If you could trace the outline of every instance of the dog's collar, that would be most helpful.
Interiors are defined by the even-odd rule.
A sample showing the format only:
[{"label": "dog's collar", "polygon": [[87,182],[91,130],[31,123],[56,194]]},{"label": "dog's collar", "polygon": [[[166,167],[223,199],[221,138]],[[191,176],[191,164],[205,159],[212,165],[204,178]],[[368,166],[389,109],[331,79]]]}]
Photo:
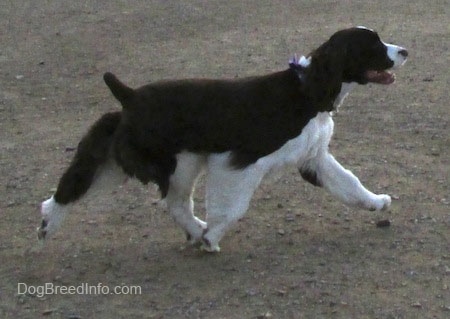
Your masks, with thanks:
[{"label": "dog's collar", "polygon": [[296,53],[290,58],[289,63],[289,65],[290,69],[294,71],[300,80],[303,81],[304,79],[304,73],[305,69],[309,66],[310,62],[310,58],[306,58],[305,56],[298,57]]}]

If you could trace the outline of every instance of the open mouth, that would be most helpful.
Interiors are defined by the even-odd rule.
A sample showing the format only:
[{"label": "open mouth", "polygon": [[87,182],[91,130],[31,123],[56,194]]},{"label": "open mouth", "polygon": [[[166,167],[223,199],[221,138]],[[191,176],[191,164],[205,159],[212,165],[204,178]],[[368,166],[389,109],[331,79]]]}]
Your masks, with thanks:
[{"label": "open mouth", "polygon": [[395,74],[387,71],[386,71],[369,70],[365,72],[365,76],[368,82],[387,85],[394,83],[395,79]]}]

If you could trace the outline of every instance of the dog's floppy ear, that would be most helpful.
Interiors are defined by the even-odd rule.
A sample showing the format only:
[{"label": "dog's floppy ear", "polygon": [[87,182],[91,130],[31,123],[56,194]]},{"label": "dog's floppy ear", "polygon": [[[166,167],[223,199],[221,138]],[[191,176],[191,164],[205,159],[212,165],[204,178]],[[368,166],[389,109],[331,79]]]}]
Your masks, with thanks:
[{"label": "dog's floppy ear", "polygon": [[135,91],[131,88],[122,83],[115,75],[109,72],[106,72],[103,77],[104,80],[107,85],[117,100],[122,104],[125,109],[127,105],[127,103],[135,94]]}]

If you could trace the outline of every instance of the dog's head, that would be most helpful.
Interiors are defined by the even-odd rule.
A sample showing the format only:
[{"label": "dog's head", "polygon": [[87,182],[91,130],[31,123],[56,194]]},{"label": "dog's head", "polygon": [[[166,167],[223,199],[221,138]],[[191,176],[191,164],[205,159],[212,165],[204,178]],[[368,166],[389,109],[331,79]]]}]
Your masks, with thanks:
[{"label": "dog's head", "polygon": [[387,70],[400,66],[406,61],[408,54],[407,50],[399,46],[383,42],[375,31],[362,27],[356,27],[336,32],[331,38],[311,54],[313,59],[317,61],[326,61],[330,71],[341,75],[341,82],[355,82],[361,84],[373,83],[384,84],[392,84],[395,80],[395,75]]}]

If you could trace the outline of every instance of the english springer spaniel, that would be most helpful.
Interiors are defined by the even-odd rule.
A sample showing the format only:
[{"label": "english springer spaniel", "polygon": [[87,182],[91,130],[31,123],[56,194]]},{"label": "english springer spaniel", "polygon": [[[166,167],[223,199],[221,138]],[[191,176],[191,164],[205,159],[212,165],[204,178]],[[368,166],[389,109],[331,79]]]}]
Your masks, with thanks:
[{"label": "english springer spaniel", "polygon": [[[343,168],[327,150],[333,131],[332,113],[337,109],[354,84],[378,83],[387,85],[394,83],[395,75],[387,70],[403,65],[409,53],[404,48],[383,42],[375,31],[360,27],[337,31],[331,38],[305,57],[293,58],[285,70],[265,75],[228,80],[212,79],[191,79],[157,82],[133,89],[120,82],[112,73],[105,73],[104,79],[114,96],[123,105],[123,110],[105,114],[94,124],[79,144],[74,159],[60,180],[55,194],[41,205],[42,220],[38,233],[41,239],[58,228],[70,204],[78,200],[100,176],[110,174],[114,165],[120,172],[146,183],[153,182],[157,184],[173,218],[186,233],[189,241],[210,252],[220,252],[219,242],[228,228],[242,216],[248,208],[251,197],[265,175],[271,170],[287,164],[296,164],[303,179],[314,185],[322,187],[343,203],[369,210],[385,210],[390,207],[391,197],[384,194],[378,195],[367,190],[351,172]],[[192,197],[197,178],[206,169],[206,222],[195,216]]]}]

